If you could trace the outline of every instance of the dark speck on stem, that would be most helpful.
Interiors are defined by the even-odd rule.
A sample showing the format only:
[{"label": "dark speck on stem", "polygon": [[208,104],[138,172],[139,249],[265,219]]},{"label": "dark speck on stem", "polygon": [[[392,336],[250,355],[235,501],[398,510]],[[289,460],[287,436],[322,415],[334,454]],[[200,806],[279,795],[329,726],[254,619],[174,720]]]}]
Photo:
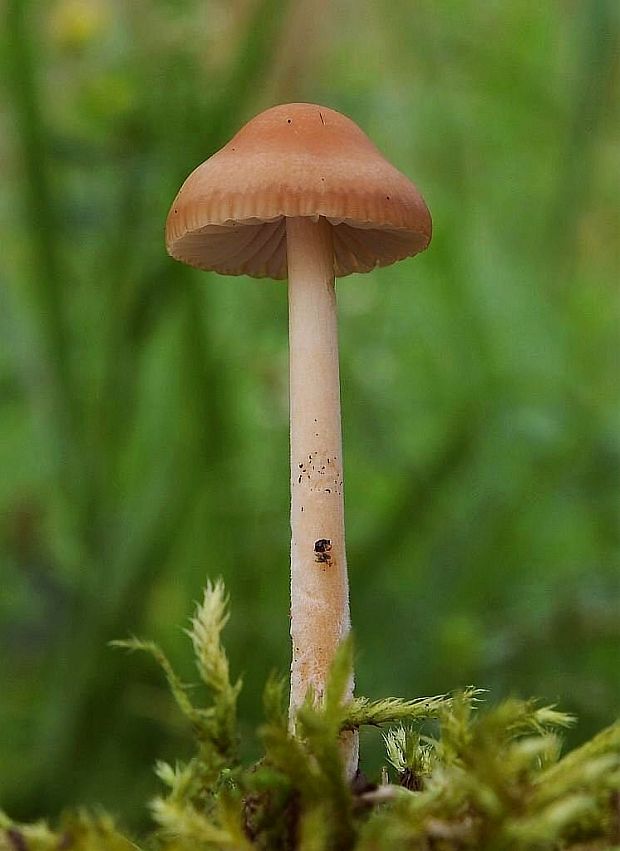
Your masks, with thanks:
[{"label": "dark speck on stem", "polygon": [[332,548],[331,539],[320,539],[315,542],[314,548],[315,560],[318,563],[330,565],[331,561],[331,556],[330,552]]}]

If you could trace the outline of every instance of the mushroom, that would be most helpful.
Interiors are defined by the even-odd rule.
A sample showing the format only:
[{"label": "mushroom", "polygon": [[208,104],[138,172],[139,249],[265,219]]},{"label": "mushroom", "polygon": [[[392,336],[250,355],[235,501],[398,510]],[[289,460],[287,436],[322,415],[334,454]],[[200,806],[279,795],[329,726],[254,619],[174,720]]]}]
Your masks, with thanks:
[{"label": "mushroom", "polygon": [[[354,121],[329,108],[299,102],[273,107],[253,118],[225,146],[189,175],[174,201],[166,222],[166,244],[171,257],[198,268],[226,274],[288,279],[289,303],[291,494],[291,626],[292,648],[290,716],[293,729],[296,712],[309,692],[320,702],[335,649],[350,630],[349,598],[345,548],[342,451],[335,278],[384,266],[424,250],[431,239],[431,217],[423,199],[413,184],[384,158]],[[343,766],[348,777],[355,776],[358,759],[358,735],[351,731],[342,737]],[[346,698],[354,693],[352,677]]]}]

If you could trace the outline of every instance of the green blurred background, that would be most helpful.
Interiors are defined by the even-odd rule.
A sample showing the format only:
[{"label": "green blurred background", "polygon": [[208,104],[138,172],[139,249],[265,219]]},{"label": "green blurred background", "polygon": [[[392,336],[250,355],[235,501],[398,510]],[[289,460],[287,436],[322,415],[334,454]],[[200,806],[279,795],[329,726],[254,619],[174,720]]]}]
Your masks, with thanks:
[{"label": "green blurred background", "polygon": [[[253,756],[262,682],[271,669],[288,669],[288,465],[286,288],[282,283],[200,274],[168,259],[163,246],[164,216],[183,178],[252,115],[273,103],[308,99],[349,114],[421,189],[434,216],[434,239],[428,252],[412,261],[339,282],[348,543],[360,694],[427,695],[472,683],[502,694],[538,695],[580,715],[575,741],[615,717],[620,695],[620,595],[618,499],[620,495],[619,336],[620,122],[618,109],[620,6],[616,0],[470,0],[175,0],[4,0],[0,125],[2,256],[0,267],[0,803],[17,818],[31,818],[73,803],[100,802],[133,825],[146,815],[141,803],[157,788],[150,768],[156,757],[186,756],[190,742],[159,674],[147,660],[109,649],[108,640],[136,633],[160,640],[186,678],[195,678],[183,627],[207,577],[225,577],[234,611],[227,635],[232,668],[246,679],[241,706],[245,753]],[[378,761],[377,738],[364,741],[367,768]]]}]

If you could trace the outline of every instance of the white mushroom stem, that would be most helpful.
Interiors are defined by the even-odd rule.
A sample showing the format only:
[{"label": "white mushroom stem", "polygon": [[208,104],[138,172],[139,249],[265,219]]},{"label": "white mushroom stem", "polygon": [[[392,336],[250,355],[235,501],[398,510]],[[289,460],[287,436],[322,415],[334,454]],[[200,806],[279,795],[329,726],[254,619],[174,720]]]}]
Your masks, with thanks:
[{"label": "white mushroom stem", "polygon": [[[330,666],[338,645],[350,630],[349,598],[345,546],[343,476],[336,297],[335,292],[332,228],[324,218],[297,217],[286,219],[289,294],[291,492],[291,626],[292,648],[290,718],[293,727],[296,712],[311,688],[317,701],[322,699]],[[343,760],[346,773],[351,778],[357,769],[358,753],[358,733],[347,733],[342,736]],[[352,677],[345,700],[353,695]]]}]

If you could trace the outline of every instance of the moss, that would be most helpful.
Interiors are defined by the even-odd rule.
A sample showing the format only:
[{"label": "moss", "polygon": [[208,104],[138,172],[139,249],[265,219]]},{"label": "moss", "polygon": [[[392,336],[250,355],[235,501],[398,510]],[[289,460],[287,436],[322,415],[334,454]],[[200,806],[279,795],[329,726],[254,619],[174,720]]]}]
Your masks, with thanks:
[{"label": "moss", "polygon": [[[265,720],[258,732],[265,751],[261,761],[248,767],[239,762],[236,707],[241,681],[232,682],[221,636],[228,619],[228,606],[223,584],[209,584],[189,630],[201,680],[209,689],[210,701],[198,707],[160,649],[152,643],[134,639],[117,644],[152,654],[163,670],[181,712],[190,719],[195,737],[195,755],[189,762],[155,767],[164,792],[149,805],[155,826],[151,836],[136,842],[122,835],[109,817],[101,814],[68,814],[54,830],[44,823],[24,826],[0,815],[0,850],[5,851],[127,851],[131,849],[166,851],[206,851],[210,849],[258,849],[318,851],[410,849],[414,851],[456,851],[462,849],[521,851],[620,849],[620,723],[606,729],[585,745],[562,757],[562,730],[573,723],[573,717],[532,701],[508,700],[490,709],[481,709],[482,693],[471,688],[460,693],[413,700],[356,698],[350,705],[342,702],[352,663],[352,643],[344,643],[334,663],[324,705],[319,709],[309,700],[299,712],[297,738],[289,734],[286,707],[286,683],[281,679],[270,677],[263,694]],[[374,783],[359,775],[352,786],[344,780],[339,766],[339,732],[364,725],[382,728],[386,749],[386,767]]]}]

